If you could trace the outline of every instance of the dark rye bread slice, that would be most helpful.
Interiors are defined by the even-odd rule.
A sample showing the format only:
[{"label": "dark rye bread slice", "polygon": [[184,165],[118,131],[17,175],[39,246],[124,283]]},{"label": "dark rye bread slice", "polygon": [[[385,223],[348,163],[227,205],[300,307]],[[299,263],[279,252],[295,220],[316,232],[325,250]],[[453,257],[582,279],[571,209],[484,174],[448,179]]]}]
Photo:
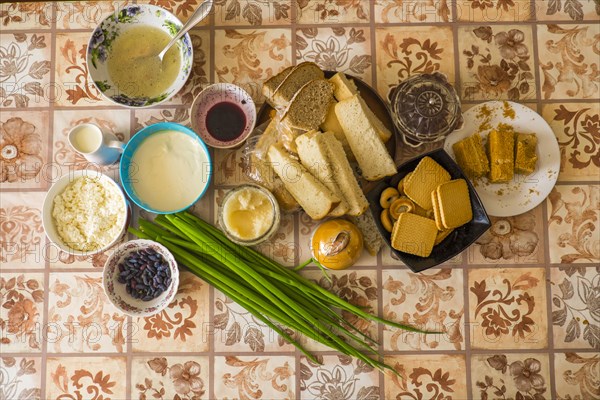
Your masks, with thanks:
[{"label": "dark rye bread slice", "polygon": [[276,108],[286,108],[299,89],[301,88],[307,83],[312,80],[319,79],[324,79],[324,73],[315,63],[309,62],[303,62],[292,69],[290,73],[277,88],[272,95],[270,103]]},{"label": "dark rye bread slice", "polygon": [[286,68],[263,83],[262,92],[265,97],[266,97],[268,102],[270,103],[273,95],[275,91],[279,86],[290,74],[295,67],[296,66],[291,66]]},{"label": "dark rye bread slice", "polygon": [[317,130],[324,121],[330,105],[333,101],[333,84],[324,79],[320,79],[310,81],[300,88],[289,104],[282,117],[282,121],[292,128],[301,129],[306,131]]}]

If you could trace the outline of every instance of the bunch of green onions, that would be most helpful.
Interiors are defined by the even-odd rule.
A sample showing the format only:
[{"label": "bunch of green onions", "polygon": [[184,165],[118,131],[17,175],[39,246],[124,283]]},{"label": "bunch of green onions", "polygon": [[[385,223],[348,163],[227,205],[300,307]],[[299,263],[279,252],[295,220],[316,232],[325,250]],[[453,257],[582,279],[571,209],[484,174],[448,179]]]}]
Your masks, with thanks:
[{"label": "bunch of green onions", "polygon": [[[416,328],[400,324],[377,317],[343,300],[316,284],[254,250],[231,242],[221,231],[199,218],[187,212],[170,215],[160,215],[152,222],[143,219],[139,219],[139,229],[129,228],[130,232],[141,238],[157,241],[166,247],[175,257],[178,263],[187,266],[191,272],[211,285],[236,302],[290,343],[294,345],[312,361],[318,363],[314,356],[286,332],[285,327],[289,328],[342,353],[356,358],[375,368],[394,370],[381,361],[368,355],[379,355],[373,347],[377,342],[340,317],[335,309],[346,311],[364,319],[374,321],[412,332],[427,333]],[[355,347],[348,342],[354,342]]]}]

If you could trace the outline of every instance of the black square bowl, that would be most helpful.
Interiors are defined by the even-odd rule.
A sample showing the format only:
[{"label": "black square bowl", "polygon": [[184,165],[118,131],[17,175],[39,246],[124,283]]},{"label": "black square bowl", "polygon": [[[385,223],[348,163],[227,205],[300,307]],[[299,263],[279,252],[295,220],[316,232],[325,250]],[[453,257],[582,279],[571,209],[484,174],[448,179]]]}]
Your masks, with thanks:
[{"label": "black square bowl", "polygon": [[[483,205],[471,183],[465,176],[461,169],[442,148],[434,151],[421,155],[401,165],[397,174],[380,182],[368,192],[366,196],[370,204],[370,208],[380,233],[394,254],[414,272],[420,272],[440,264],[457,255],[467,248],[484,233],[488,230],[491,224]],[[468,223],[456,229],[439,244],[434,247],[430,256],[425,258],[398,251],[391,247],[390,233],[386,231],[381,223],[380,216],[383,209],[380,204],[380,196],[384,189],[390,186],[396,186],[403,177],[415,169],[420,160],[426,156],[430,157],[447,170],[452,179],[463,178],[467,182],[473,214],[473,219]]]}]

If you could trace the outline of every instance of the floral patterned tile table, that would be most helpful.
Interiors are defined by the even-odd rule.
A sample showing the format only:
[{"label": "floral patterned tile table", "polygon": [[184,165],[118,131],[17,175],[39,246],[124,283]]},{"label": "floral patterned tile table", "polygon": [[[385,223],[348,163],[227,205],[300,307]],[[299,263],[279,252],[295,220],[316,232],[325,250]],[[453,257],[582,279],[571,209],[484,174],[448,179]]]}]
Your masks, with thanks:
[{"label": "floral patterned tile table", "polygon": [[[144,110],[127,110],[103,101],[88,79],[85,52],[90,32],[100,20],[128,1],[29,3],[0,3],[0,399],[579,399],[600,399],[600,23],[600,3],[586,0],[217,0],[211,17],[191,31],[195,60],[192,76],[182,91],[168,103]],[[41,208],[45,193],[56,178],[70,170],[91,167],[68,146],[66,134],[76,123],[93,122],[125,141],[140,128],[163,120],[189,124],[189,109],[194,96],[210,82],[232,82],[246,88],[260,105],[260,82],[300,60],[313,60],[325,69],[343,71],[372,85],[385,97],[390,87],[413,74],[437,71],[445,73],[460,93],[464,110],[487,99],[508,99],[524,103],[539,113],[549,122],[560,144],[561,168],[557,186],[540,206],[520,216],[492,219],[492,228],[464,253],[437,268],[416,275],[392,258],[386,248],[376,257],[364,255],[352,269],[333,273],[329,284],[315,268],[303,272],[340,296],[389,319],[427,326],[443,326],[444,335],[415,335],[359,321],[354,322],[377,339],[385,361],[396,369],[399,376],[387,375],[313,343],[306,344],[324,364],[314,364],[230,300],[188,272],[183,272],[177,297],[163,313],[147,318],[127,318],[108,303],[101,286],[101,270],[107,254],[85,257],[68,256],[49,245],[41,225]],[[284,216],[279,233],[259,250],[289,266],[308,258],[308,238],[316,223],[302,214]],[[193,208],[199,215],[214,221],[216,208],[228,189],[246,181],[239,151],[215,151],[214,189]],[[186,20],[201,0],[150,0]],[[424,151],[398,147],[399,162]],[[101,170],[116,178],[116,167]]]}]

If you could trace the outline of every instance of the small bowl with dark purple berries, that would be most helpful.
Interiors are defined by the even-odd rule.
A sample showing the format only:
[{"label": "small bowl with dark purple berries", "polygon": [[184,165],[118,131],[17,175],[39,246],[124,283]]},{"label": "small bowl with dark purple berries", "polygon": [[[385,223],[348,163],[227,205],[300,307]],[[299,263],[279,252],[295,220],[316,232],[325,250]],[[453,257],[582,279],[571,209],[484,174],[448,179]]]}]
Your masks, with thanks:
[{"label": "small bowl with dark purple berries", "polygon": [[179,272],[177,263],[172,255],[165,247],[158,243],[150,240],[139,239],[126,242],[118,247],[105,263],[103,277],[104,290],[112,304],[127,315],[139,317],[152,315],[158,313],[170,304],[176,294],[179,282]]}]

